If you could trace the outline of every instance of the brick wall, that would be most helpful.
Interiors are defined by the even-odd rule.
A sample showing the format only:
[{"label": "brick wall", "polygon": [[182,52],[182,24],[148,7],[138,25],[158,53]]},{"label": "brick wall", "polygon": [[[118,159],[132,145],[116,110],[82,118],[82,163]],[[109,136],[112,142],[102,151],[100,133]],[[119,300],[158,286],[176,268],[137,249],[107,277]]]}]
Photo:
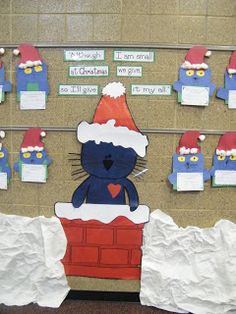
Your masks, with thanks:
[{"label": "brick wall", "polygon": [[73,220],[61,219],[62,224],[68,240],[67,249],[63,262],[66,274],[80,276],[104,278],[129,279],[140,279],[141,250],[142,238],[142,232],[143,224],[135,224],[124,217],[118,217],[113,222],[106,224],[93,220],[87,221],[83,221],[79,219]]}]

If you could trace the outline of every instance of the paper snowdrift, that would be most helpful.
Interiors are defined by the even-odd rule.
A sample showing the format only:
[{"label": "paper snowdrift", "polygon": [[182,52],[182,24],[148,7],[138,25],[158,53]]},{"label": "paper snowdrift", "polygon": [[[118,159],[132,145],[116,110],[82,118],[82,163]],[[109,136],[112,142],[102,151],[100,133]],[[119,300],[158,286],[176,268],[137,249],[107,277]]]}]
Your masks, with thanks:
[{"label": "paper snowdrift", "polygon": [[198,140],[203,141],[205,138],[205,136],[200,134],[198,131],[187,131],[182,135],[177,148],[176,147],[176,152],[173,156],[172,167],[172,173],[168,177],[169,182],[173,185],[173,189],[179,191],[200,191],[204,190],[204,181],[210,180],[210,174],[208,170],[204,168],[204,157],[201,151],[201,147],[197,144]]},{"label": "paper snowdrift", "polygon": [[141,284],[140,299],[142,304],[157,307],[162,309],[179,313],[216,314],[233,313],[236,311],[236,224],[226,220],[221,220],[216,223],[214,227],[203,229],[196,227],[181,228],[176,225],[170,216],[158,210],[151,213],[149,223],[144,226],[144,239],[142,263]]},{"label": "paper snowdrift", "polygon": [[194,46],[190,48],[186,55],[185,60],[182,64],[179,70],[179,80],[173,83],[173,88],[178,94],[178,101],[183,105],[208,106],[209,102],[209,96],[213,95],[215,89],[215,85],[211,81],[211,70],[207,64],[204,60],[204,57],[208,57],[212,54],[208,49],[202,46]]},{"label": "paper snowdrift", "polygon": [[227,132],[221,136],[213,157],[213,163],[212,167],[210,171],[212,179],[212,185],[213,187],[236,186],[236,132]]},{"label": "paper snowdrift", "polygon": [[216,96],[219,98],[223,99],[230,109],[235,109],[236,107],[236,51],[234,51],[230,57],[230,61],[226,69],[224,77],[224,87],[220,87],[217,91]]},{"label": "paper snowdrift", "polygon": [[33,218],[0,214],[0,258],[1,262],[0,271],[0,285],[1,289],[0,298],[0,302],[9,305],[25,305],[33,302],[41,306],[54,307],[59,307],[62,302],[65,298],[69,290],[63,266],[61,262],[66,250],[66,238],[59,219],[55,217],[52,218],[38,217]]},{"label": "paper snowdrift", "polygon": [[130,207],[127,205],[84,204],[79,208],[74,208],[71,203],[55,203],[55,213],[61,220],[68,241],[66,254],[63,260],[66,274],[71,275],[102,278],[127,279],[140,279],[140,273],[142,236],[142,231],[144,224],[149,220],[149,207],[141,205],[134,211],[130,211]]}]

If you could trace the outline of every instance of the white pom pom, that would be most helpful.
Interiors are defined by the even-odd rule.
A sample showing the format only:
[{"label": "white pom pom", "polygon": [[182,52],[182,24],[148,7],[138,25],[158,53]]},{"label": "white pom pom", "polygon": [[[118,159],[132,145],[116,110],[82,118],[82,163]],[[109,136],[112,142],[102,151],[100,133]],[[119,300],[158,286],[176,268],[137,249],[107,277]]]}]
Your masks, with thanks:
[{"label": "white pom pom", "polygon": [[199,138],[200,141],[204,141],[206,137],[205,135],[200,135]]},{"label": "white pom pom", "polygon": [[210,57],[212,53],[211,51],[207,51],[205,54],[206,57]]},{"label": "white pom pom", "polygon": [[13,54],[17,56],[18,54],[19,56],[20,51],[18,49],[14,49],[13,52]]},{"label": "white pom pom", "polygon": [[124,85],[120,82],[111,82],[113,83],[109,83],[103,88],[102,93],[104,95],[106,95],[116,99],[116,98],[125,94],[125,89]]},{"label": "white pom pom", "polygon": [[4,48],[0,48],[0,53],[2,56],[5,52],[5,49]]},{"label": "white pom pom", "polygon": [[0,133],[0,138],[5,138],[5,131],[1,130]]},{"label": "white pom pom", "polygon": [[45,137],[46,136],[46,132],[44,131],[43,131],[40,133],[41,137]]}]

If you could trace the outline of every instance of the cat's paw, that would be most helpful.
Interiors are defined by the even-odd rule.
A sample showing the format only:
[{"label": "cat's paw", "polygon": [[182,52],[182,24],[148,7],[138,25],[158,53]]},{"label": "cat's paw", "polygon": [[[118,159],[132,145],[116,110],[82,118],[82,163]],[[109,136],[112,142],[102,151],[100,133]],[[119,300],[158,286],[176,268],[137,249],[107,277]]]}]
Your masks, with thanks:
[{"label": "cat's paw", "polygon": [[138,205],[136,206],[130,206],[130,210],[131,212],[135,211],[138,207]]}]

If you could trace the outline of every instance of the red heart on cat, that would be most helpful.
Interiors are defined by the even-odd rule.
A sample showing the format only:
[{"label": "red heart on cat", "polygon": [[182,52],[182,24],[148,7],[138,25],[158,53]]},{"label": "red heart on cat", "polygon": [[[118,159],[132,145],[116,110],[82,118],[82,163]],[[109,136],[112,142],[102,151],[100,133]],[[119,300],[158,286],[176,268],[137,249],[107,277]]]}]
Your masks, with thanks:
[{"label": "red heart on cat", "polygon": [[119,193],[121,189],[121,185],[119,184],[114,184],[110,183],[110,185],[109,183],[107,187],[108,189],[108,190],[110,193],[113,199],[114,198],[119,194]]}]

